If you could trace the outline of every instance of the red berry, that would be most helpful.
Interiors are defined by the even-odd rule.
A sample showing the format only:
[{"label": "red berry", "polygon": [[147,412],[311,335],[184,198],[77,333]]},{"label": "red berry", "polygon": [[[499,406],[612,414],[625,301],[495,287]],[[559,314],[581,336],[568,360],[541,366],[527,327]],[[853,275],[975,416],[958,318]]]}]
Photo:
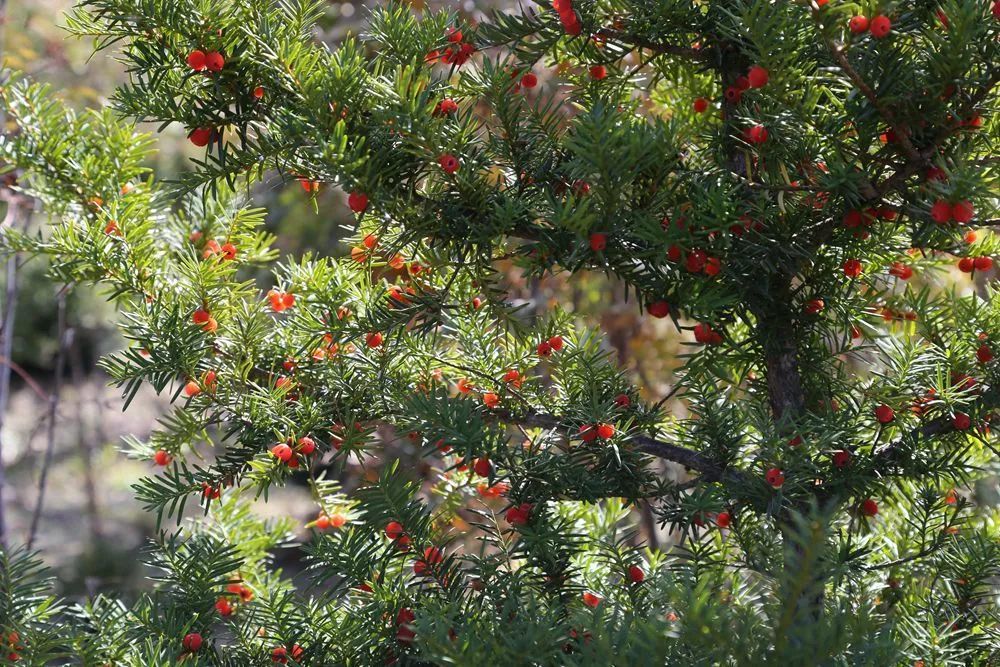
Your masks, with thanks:
[{"label": "red berry", "polygon": [[737,77],[735,83],[735,87],[742,92],[748,91],[750,87],[750,81],[748,77],[743,75]]},{"label": "red berry", "polygon": [[559,335],[555,335],[548,339],[548,344],[551,346],[552,350],[558,352],[563,348],[564,342],[563,338]]},{"label": "red berry", "polygon": [[190,132],[188,137],[191,143],[198,147],[204,147],[208,145],[212,139],[215,131],[211,128],[197,128]]},{"label": "red berry", "polygon": [[768,70],[758,65],[755,65],[750,68],[747,76],[749,84],[751,88],[760,88],[766,85],[769,80],[769,74]]},{"label": "red berry", "polygon": [[198,652],[202,646],[203,642],[202,636],[198,633],[190,633],[185,635],[182,641],[182,645],[185,651],[192,653]]},{"label": "red berry", "polygon": [[206,69],[206,54],[202,51],[198,49],[191,51],[187,58],[187,63],[192,70],[197,71],[202,71]]},{"label": "red berry", "polygon": [[870,22],[870,33],[876,38],[881,39],[887,36],[891,30],[891,20],[886,16],[882,15],[878,15]]},{"label": "red berry", "polygon": [[161,466],[165,466],[169,465],[172,461],[172,456],[166,451],[161,449],[156,451],[154,455],[153,459],[156,465]]},{"label": "red berry", "polygon": [[223,56],[218,51],[211,51],[206,54],[206,66],[209,71],[218,72],[224,68],[225,60]]},{"label": "red berry", "polygon": [[602,233],[592,233],[589,238],[589,244],[591,249],[595,252],[600,252],[604,250],[607,244],[607,236]]},{"label": "red berry", "polygon": [[200,394],[202,390],[199,384],[196,381],[192,380],[186,383],[184,387],[184,392],[190,399]]},{"label": "red berry", "polygon": [[631,402],[630,397],[626,394],[623,393],[616,396],[614,400],[615,404],[620,407],[626,408],[630,406]]},{"label": "red berry", "polygon": [[293,450],[286,444],[282,443],[274,446],[270,450],[273,456],[274,456],[282,462],[286,463],[293,457]]},{"label": "red berry", "polygon": [[476,474],[482,477],[488,477],[492,469],[492,465],[490,459],[487,457],[481,457],[476,460],[473,466],[473,469]]},{"label": "red berry", "polygon": [[770,468],[765,475],[765,479],[768,484],[774,488],[779,488],[785,483],[785,477],[782,471],[778,468]]},{"label": "red berry", "polygon": [[581,439],[585,442],[593,442],[598,436],[598,432],[595,425],[583,425],[579,427],[579,432]]},{"label": "red berry", "polygon": [[855,210],[846,213],[843,218],[843,223],[846,228],[855,228],[860,227],[863,223],[862,212]]},{"label": "red berry", "polygon": [[423,553],[423,558],[416,561],[413,566],[414,573],[419,576],[423,576],[429,573],[433,566],[441,563],[443,559],[442,552],[436,547],[431,546],[426,548]]},{"label": "red berry", "polygon": [[383,337],[381,333],[377,332],[373,332],[366,335],[366,343],[368,347],[372,349],[377,348],[381,345],[383,341]]},{"label": "red berry", "polygon": [[447,29],[447,38],[448,42],[456,44],[463,42],[463,35],[462,31],[456,28],[452,27]]},{"label": "red berry", "polygon": [[861,509],[862,513],[866,516],[871,517],[877,515],[879,510],[878,505],[876,501],[872,499],[867,499],[862,502]]},{"label": "red berry", "polygon": [[731,516],[728,512],[724,511],[716,514],[715,521],[716,525],[720,528],[728,528],[731,523]]},{"label": "red berry", "polygon": [[648,304],[647,309],[650,315],[657,318],[664,318],[668,316],[670,311],[669,305],[665,300],[660,300]]},{"label": "red berry", "polygon": [[912,277],[913,273],[913,268],[900,262],[894,262],[889,271],[890,275],[895,276],[905,281]]},{"label": "red berry", "polygon": [[975,268],[975,262],[973,258],[968,257],[964,257],[959,260],[958,264],[958,268],[963,272],[968,273],[972,273]]},{"label": "red berry", "polygon": [[975,270],[982,271],[986,271],[992,268],[993,264],[993,260],[989,257],[983,256],[974,258],[974,266]]},{"label": "red berry", "polygon": [[693,110],[697,113],[703,113],[709,108],[709,103],[707,99],[699,97],[693,101]]},{"label": "red berry", "polygon": [[746,130],[745,136],[748,142],[756,145],[760,145],[767,141],[769,134],[767,130],[764,126],[758,124],[751,127]]},{"label": "red berry", "polygon": [[265,89],[261,86],[257,86],[253,91],[253,97],[259,100],[263,98],[265,94]]},{"label": "red berry", "polygon": [[642,583],[645,579],[645,573],[643,569],[637,565],[631,565],[628,569],[628,573],[630,581],[634,584],[638,584]]},{"label": "red berry", "polygon": [[1000,0],[995,0],[992,6],[992,13],[994,17],[998,20],[1000,20]]},{"label": "red berry", "polygon": [[276,663],[287,664],[288,658],[288,650],[284,647],[275,647],[271,653],[271,660]]},{"label": "red berry", "polygon": [[348,199],[348,203],[351,210],[356,213],[362,213],[367,209],[369,201],[368,196],[362,192],[355,191],[349,194]]},{"label": "red berry", "polygon": [[974,216],[974,208],[970,201],[967,200],[963,200],[952,205],[950,215],[955,221],[961,224],[965,224],[971,221]]},{"label": "red berry", "polygon": [[984,344],[977,349],[976,355],[979,362],[983,364],[990,362],[994,359],[994,355],[991,349],[988,345]]},{"label": "red berry", "polygon": [[405,535],[403,525],[396,521],[390,521],[384,529],[385,536],[392,540],[396,540]]},{"label": "red berry", "polygon": [[309,437],[302,437],[297,442],[297,448],[299,452],[307,456],[313,453],[316,448],[315,441]]},{"label": "red berry", "polygon": [[450,115],[454,113],[458,110],[458,105],[452,98],[445,98],[438,103],[435,109],[435,113],[438,115]]},{"label": "red berry", "polygon": [[825,302],[821,299],[811,299],[806,303],[804,307],[804,311],[808,314],[816,314],[822,311],[825,307]]},{"label": "red berry", "polygon": [[955,429],[960,431],[968,429],[971,425],[971,419],[969,415],[961,412],[956,412],[951,423]]},{"label": "red berry", "polygon": [[596,428],[598,437],[603,440],[607,440],[613,437],[615,432],[615,428],[613,425],[604,423],[599,423]]},{"label": "red berry", "polygon": [[590,67],[589,71],[591,79],[597,80],[601,80],[607,77],[607,71],[605,66],[601,65],[595,65]]},{"label": "red berry", "polygon": [[875,415],[878,422],[882,424],[886,424],[894,421],[895,416],[894,411],[891,407],[885,404],[880,404],[875,411]]},{"label": "red berry", "polygon": [[588,607],[595,608],[601,603],[602,599],[594,593],[588,591],[583,593],[582,598],[584,604]]},{"label": "red berry", "polygon": [[528,89],[532,89],[536,86],[538,82],[538,78],[534,73],[528,72],[522,76],[520,82],[523,87]]},{"label": "red berry", "polygon": [[834,452],[832,459],[833,465],[838,468],[844,468],[849,464],[851,457],[850,451],[841,450]]},{"label": "red berry", "polygon": [[952,207],[946,200],[939,200],[931,207],[931,216],[933,220],[939,224],[943,224],[952,219]]},{"label": "red berry", "polygon": [[449,154],[441,155],[438,160],[439,164],[445,173],[449,174],[453,174],[458,171],[460,164],[458,159],[453,155]]},{"label": "red berry", "polygon": [[552,347],[548,341],[543,341],[537,345],[536,349],[537,353],[540,357],[547,357],[551,355],[552,351]]},{"label": "red berry", "polygon": [[857,34],[861,34],[867,31],[869,27],[869,20],[863,16],[853,16],[849,22],[849,28],[852,33]]},{"label": "red berry", "polygon": [[856,278],[861,275],[863,267],[861,262],[856,259],[848,259],[843,264],[843,271],[845,275],[851,278]]},{"label": "red berry", "polygon": [[507,510],[505,517],[508,523],[512,526],[516,527],[525,525],[530,521],[533,505],[529,503],[523,503]]}]

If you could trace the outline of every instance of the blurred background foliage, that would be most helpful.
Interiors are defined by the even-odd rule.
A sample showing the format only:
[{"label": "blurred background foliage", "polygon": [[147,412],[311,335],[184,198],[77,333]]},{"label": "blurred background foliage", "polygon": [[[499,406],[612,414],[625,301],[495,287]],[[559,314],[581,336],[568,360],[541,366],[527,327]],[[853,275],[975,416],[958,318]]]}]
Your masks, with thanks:
[{"label": "blurred background foliage", "polygon": [[[154,529],[151,518],[135,502],[130,484],[153,464],[129,459],[119,452],[122,437],[131,434],[144,439],[168,403],[148,390],[123,414],[119,392],[109,387],[96,362],[101,355],[120,348],[123,342],[114,326],[113,309],[97,290],[78,287],[66,295],[66,314],[70,335],[66,373],[54,431],[54,456],[36,545],[58,572],[66,596],[114,589],[119,592],[147,585],[135,554]],[[47,277],[45,262],[35,259],[20,267],[14,332],[12,393],[2,432],[7,481],[4,499],[10,543],[24,542],[30,526],[46,442],[46,397],[53,384],[57,347],[57,297],[60,287]],[[633,371],[648,400],[658,401],[669,393],[682,341],[670,323],[645,317],[612,278],[598,274],[527,280],[512,264],[502,265],[511,301],[541,312],[557,304],[600,327],[621,365]],[[6,66],[52,85],[68,105],[78,108],[103,106],[126,75],[121,64],[103,54],[91,58],[91,44],[66,37],[60,26],[73,0],[14,0],[5,5],[2,50]],[[276,177],[253,190],[254,203],[269,209],[267,224],[283,254],[298,256],[306,252],[340,256],[350,251],[340,240],[350,234],[354,220],[342,191],[324,187],[314,201],[296,181],[283,182]],[[172,180],[189,167],[194,149],[176,125],[159,134],[159,150],[152,165],[159,179]],[[348,34],[360,32],[368,11],[365,2],[331,2],[317,38],[333,45]],[[303,525],[316,516],[305,487],[289,486],[272,495],[261,514],[291,516]],[[485,12],[516,6],[502,0],[469,0],[460,3],[412,1],[415,10],[444,7],[459,11],[470,21],[481,19]],[[403,468],[427,479],[432,473],[403,438],[379,431],[389,450],[386,460],[398,456],[413,459]],[[378,464],[364,468],[356,465],[344,471],[339,480],[348,491],[365,478],[378,475]],[[658,534],[650,513],[635,517],[642,527],[640,538],[660,545],[671,536]],[[35,214],[32,224],[39,229],[43,214]],[[541,80],[556,73],[537,71]],[[281,563],[294,572],[296,562]],[[0,271],[0,294],[6,277]]]}]

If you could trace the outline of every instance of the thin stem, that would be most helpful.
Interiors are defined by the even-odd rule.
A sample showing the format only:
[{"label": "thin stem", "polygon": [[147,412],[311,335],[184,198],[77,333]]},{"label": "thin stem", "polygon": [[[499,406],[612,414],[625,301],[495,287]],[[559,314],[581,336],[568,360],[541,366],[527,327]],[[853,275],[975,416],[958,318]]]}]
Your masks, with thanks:
[{"label": "thin stem", "polygon": [[62,379],[65,363],[67,345],[71,335],[66,326],[66,288],[64,287],[57,296],[58,346],[56,359],[54,385],[49,398],[48,423],[46,447],[40,473],[38,494],[32,517],[27,543],[27,547],[31,549],[36,539],[47,486],[48,472],[51,466],[54,453],[57,417],[62,385]]}]

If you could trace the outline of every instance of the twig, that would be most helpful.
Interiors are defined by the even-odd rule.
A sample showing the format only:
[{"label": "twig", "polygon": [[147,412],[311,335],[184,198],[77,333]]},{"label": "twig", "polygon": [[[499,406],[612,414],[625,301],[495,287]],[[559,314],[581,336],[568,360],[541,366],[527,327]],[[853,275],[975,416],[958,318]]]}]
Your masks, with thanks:
[{"label": "twig", "polygon": [[27,547],[31,549],[36,538],[47,486],[48,472],[51,466],[54,453],[55,435],[58,411],[66,353],[71,333],[67,330],[65,308],[66,286],[57,295],[58,339],[54,384],[53,389],[49,397],[48,423],[46,448],[40,472],[38,494],[32,517],[27,543]]},{"label": "twig", "polygon": [[658,54],[679,56],[701,62],[707,62],[707,57],[705,52],[699,49],[677,45],[660,43],[645,39],[639,36],[625,33],[608,28],[602,28],[593,33],[597,36],[622,43],[623,45],[632,46],[652,51]]}]

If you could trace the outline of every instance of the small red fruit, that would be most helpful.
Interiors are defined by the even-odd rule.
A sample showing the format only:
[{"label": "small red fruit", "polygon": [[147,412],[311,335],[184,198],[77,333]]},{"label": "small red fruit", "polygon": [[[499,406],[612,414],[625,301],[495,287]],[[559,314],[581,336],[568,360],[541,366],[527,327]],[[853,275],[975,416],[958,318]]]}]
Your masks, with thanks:
[{"label": "small red fruit", "polygon": [[629,407],[631,403],[630,397],[626,394],[623,393],[616,396],[614,400],[615,404],[620,407],[625,408]]},{"label": "small red fruit", "polygon": [[870,517],[877,515],[879,510],[877,502],[870,498],[863,501],[861,506],[861,510],[864,515]]},{"label": "small red fruit", "polygon": [[190,633],[185,635],[182,641],[182,645],[185,651],[192,653],[198,652],[202,646],[203,642],[202,636],[198,633]]},{"label": "small red fruit", "polygon": [[201,72],[206,69],[206,54],[202,51],[197,49],[190,52],[187,58],[187,63],[192,70]]},{"label": "small red fruit", "polygon": [[377,348],[381,345],[383,341],[383,337],[381,333],[377,332],[373,332],[366,335],[366,343],[368,347],[372,349]]},{"label": "small red fruit", "polygon": [[548,342],[553,351],[559,352],[563,347],[564,343],[563,337],[556,335],[549,338]]},{"label": "small red fruit", "polygon": [[989,257],[983,256],[974,258],[974,266],[975,270],[980,271],[986,271],[992,268],[993,264],[993,260]]},{"label": "small red fruit", "polygon": [[218,72],[224,68],[225,60],[223,56],[218,51],[211,51],[206,54],[206,66],[209,71]]},{"label": "small red fruit", "polygon": [[745,137],[748,142],[755,145],[760,145],[767,141],[769,134],[766,128],[762,125],[757,124],[749,128],[745,131]]},{"label": "small red fruit", "polygon": [[591,79],[598,80],[603,80],[607,75],[607,71],[605,66],[601,65],[595,65],[590,67],[589,71]]},{"label": "small red fruit", "polygon": [[481,477],[488,477],[492,469],[492,463],[488,457],[481,457],[476,460],[473,467],[474,472]]},{"label": "small red fruit", "polygon": [[445,154],[439,157],[438,161],[443,171],[448,174],[453,174],[458,171],[460,164],[458,159],[453,155],[449,154]]},{"label": "small red fruit", "polygon": [[307,436],[300,438],[297,442],[297,448],[299,452],[307,456],[313,453],[316,448],[315,441]]},{"label": "small red fruit", "polygon": [[350,193],[348,197],[348,203],[351,210],[356,213],[363,213],[368,207],[369,200],[366,194],[362,192],[355,191]]},{"label": "small red fruit", "polygon": [[293,450],[286,444],[282,443],[271,448],[271,454],[284,463],[287,463],[293,457]]},{"label": "small red fruit", "polygon": [[946,200],[938,200],[932,207],[930,213],[933,220],[939,224],[943,224],[952,219],[952,207]]},{"label": "small red fruit", "polygon": [[755,65],[750,68],[747,76],[749,84],[751,88],[760,88],[766,85],[769,80],[769,71],[763,67]]},{"label": "small red fruit", "polygon": [[533,505],[529,503],[523,503],[507,510],[505,517],[508,523],[513,527],[517,527],[525,525],[530,521],[533,509]]},{"label": "small red fruit", "polygon": [[834,452],[832,459],[833,465],[838,468],[844,468],[849,464],[851,457],[850,451],[841,450]]},{"label": "small red fruit", "polygon": [[443,553],[436,547],[431,546],[426,548],[423,553],[423,558],[416,561],[413,566],[414,573],[419,576],[423,576],[429,573],[434,566],[440,564],[443,559]]},{"label": "small red fruit", "polygon": [[965,224],[971,221],[974,216],[974,208],[970,201],[966,200],[963,200],[952,205],[950,215],[955,221],[961,224]]},{"label": "small red fruit", "polygon": [[605,423],[599,423],[596,428],[597,434],[600,439],[605,440],[612,438],[615,432],[615,428],[613,425]]},{"label": "small red fruit", "polygon": [[644,582],[645,578],[645,572],[640,566],[636,565],[631,565],[628,569],[628,573],[630,581],[634,584],[640,584]]},{"label": "small red fruit", "polygon": [[588,591],[583,593],[582,597],[583,603],[587,606],[592,608],[596,608],[601,602],[602,598],[595,594]]},{"label": "small red fruit", "polygon": [[533,73],[529,72],[522,75],[520,83],[524,88],[531,89],[537,86],[538,80],[537,76]]},{"label": "small red fruit", "polygon": [[728,528],[731,523],[731,516],[729,512],[724,511],[716,514],[715,521],[716,525],[720,528]]},{"label": "small red fruit", "polygon": [[167,466],[172,462],[173,458],[167,451],[161,449],[156,451],[154,455],[153,459],[156,465],[161,466]]},{"label": "small red fruit", "polygon": [[695,99],[692,106],[695,113],[703,113],[708,110],[709,104],[707,99],[699,97]]},{"label": "small red fruit", "polygon": [[851,278],[856,278],[861,275],[863,267],[861,262],[856,259],[848,259],[843,264],[843,271],[845,275]]},{"label": "small red fruit", "polygon": [[254,98],[259,100],[263,98],[265,94],[265,89],[261,86],[257,86],[253,91]]},{"label": "small red fruit", "polygon": [[604,250],[607,244],[607,236],[602,233],[592,233],[589,238],[589,244],[591,249],[595,252],[600,252]]},{"label": "small red fruit", "polygon": [[804,311],[808,314],[816,314],[822,311],[825,307],[825,302],[821,299],[810,299],[804,306]]},{"label": "small red fruit", "polygon": [[871,33],[875,38],[880,39],[884,38],[890,33],[892,25],[890,19],[884,15],[879,15],[871,20],[869,29]]},{"label": "small red fruit", "polygon": [[971,419],[969,415],[961,412],[956,412],[951,423],[955,429],[960,431],[968,429],[971,425]]},{"label": "small red fruit", "polygon": [[669,304],[663,300],[659,300],[648,304],[647,309],[650,315],[657,318],[664,318],[668,316],[670,311]]},{"label": "small red fruit", "polygon": [[198,147],[204,147],[208,145],[212,139],[215,133],[212,128],[203,128],[205,127],[192,130],[188,136],[191,143]]},{"label": "small red fruit", "polygon": [[976,355],[979,363],[984,364],[988,363],[994,359],[994,354],[991,349],[987,344],[982,344],[977,350]]},{"label": "small red fruit", "polygon": [[875,410],[875,415],[878,422],[882,424],[886,424],[894,421],[895,415],[894,410],[889,406],[885,404],[880,404]]},{"label": "small red fruit", "polygon": [[536,349],[538,356],[543,357],[548,357],[552,354],[552,349],[551,344],[547,341],[543,341],[537,345]]},{"label": "small red fruit", "polygon": [[964,257],[959,260],[958,265],[959,270],[966,273],[971,273],[975,268],[975,263],[973,258],[968,257]]},{"label": "small red fruit", "polygon": [[498,395],[491,392],[483,394],[482,399],[484,405],[488,408],[493,409],[497,408],[500,404],[500,399]]},{"label": "small red fruit", "polygon": [[190,380],[185,384],[184,388],[184,392],[190,399],[200,394],[202,390],[199,384],[195,380]]},{"label": "small red fruit", "polygon": [[770,468],[765,475],[765,481],[774,488],[779,488],[785,483],[785,477],[782,471],[778,468]]},{"label": "small red fruit", "polygon": [[584,442],[592,442],[598,437],[597,428],[593,425],[583,425],[579,427],[579,435]]},{"label": "small red fruit", "polygon": [[863,16],[853,16],[849,22],[849,28],[852,33],[857,34],[861,34],[869,30],[869,20]]}]

